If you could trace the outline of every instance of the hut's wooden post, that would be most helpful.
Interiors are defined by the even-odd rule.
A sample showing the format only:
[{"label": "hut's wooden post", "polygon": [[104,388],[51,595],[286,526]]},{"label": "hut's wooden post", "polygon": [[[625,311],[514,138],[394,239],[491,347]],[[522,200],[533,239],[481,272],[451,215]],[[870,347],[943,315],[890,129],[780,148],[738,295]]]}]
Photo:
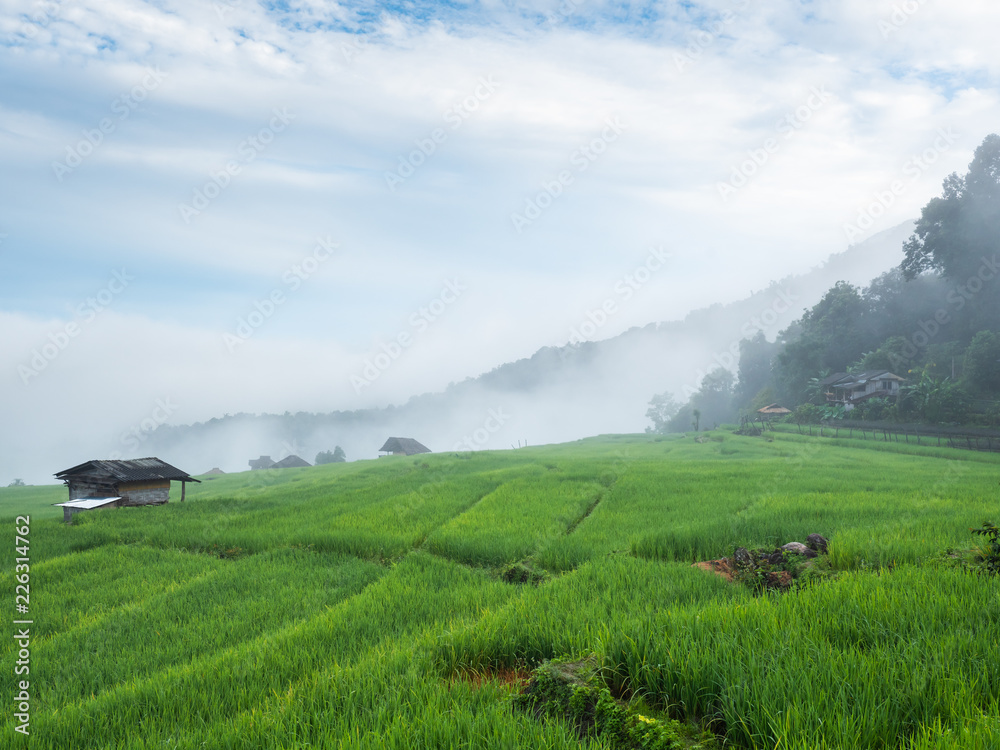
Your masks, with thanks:
[{"label": "hut's wooden post", "polygon": [[186,484],[188,483],[181,481],[182,487],[181,502],[185,502]]}]

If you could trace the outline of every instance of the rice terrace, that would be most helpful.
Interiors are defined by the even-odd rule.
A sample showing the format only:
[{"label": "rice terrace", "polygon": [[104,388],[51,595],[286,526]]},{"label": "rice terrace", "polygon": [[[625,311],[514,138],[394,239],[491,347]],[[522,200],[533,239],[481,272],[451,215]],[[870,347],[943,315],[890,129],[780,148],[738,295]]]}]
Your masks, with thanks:
[{"label": "rice terrace", "polygon": [[[431,454],[204,477],[179,504],[83,512],[68,526],[52,503],[65,499],[62,486],[0,489],[0,511],[10,529],[16,514],[31,514],[32,611],[30,736],[4,742],[38,748],[757,748],[853,750],[859,748],[996,750],[1000,745],[1000,588],[995,535],[971,533],[1000,518],[997,454],[774,431],[752,438],[729,430],[666,436],[608,436],[519,450]],[[8,637],[2,645],[4,695],[15,696],[18,645]],[[807,555],[778,548],[820,533],[829,547]],[[727,560],[734,574],[723,577],[693,563]],[[5,556],[5,600],[14,599],[13,557]],[[4,736],[16,737],[8,708]],[[782,586],[768,586],[768,575],[781,572]],[[739,563],[748,554],[764,567]]]}]

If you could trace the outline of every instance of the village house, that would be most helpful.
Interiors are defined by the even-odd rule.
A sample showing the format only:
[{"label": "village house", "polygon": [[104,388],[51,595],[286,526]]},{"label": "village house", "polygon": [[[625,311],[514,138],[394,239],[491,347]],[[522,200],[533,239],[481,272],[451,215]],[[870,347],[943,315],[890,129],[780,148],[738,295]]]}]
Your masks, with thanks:
[{"label": "village house", "polygon": [[308,462],[296,455],[292,454],[281,460],[272,464],[270,468],[275,469],[287,468],[308,467],[312,466]]},{"label": "village house", "polygon": [[181,502],[185,499],[186,483],[201,481],[155,457],[128,460],[92,460],[55,474],[56,478],[61,480],[68,486],[69,502],[55,504],[64,508],[64,520],[68,523],[77,512],[104,507],[116,507],[158,505],[168,503],[171,481],[181,481]]},{"label": "village house", "polygon": [[271,468],[275,463],[270,456],[261,455],[259,459],[250,459],[249,464],[251,470],[263,470]]},{"label": "village house", "polygon": [[406,438],[390,437],[378,451],[387,455],[412,455],[431,452],[432,451],[414,439],[410,438]]},{"label": "village house", "polygon": [[843,404],[845,411],[849,411],[862,401],[873,398],[883,398],[896,399],[899,395],[900,385],[905,379],[885,370],[873,370],[855,374],[836,373],[822,380],[820,384],[825,387],[824,395],[828,404]]}]

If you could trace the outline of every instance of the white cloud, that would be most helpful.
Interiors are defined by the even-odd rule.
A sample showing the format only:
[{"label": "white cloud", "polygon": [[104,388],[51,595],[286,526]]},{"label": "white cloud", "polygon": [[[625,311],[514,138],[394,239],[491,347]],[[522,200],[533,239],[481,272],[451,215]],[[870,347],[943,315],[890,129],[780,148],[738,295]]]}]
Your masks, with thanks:
[{"label": "white cloud", "polygon": [[[184,355],[151,380],[135,358],[117,359],[115,393],[128,395],[121,412],[136,411],[172,382],[185,384],[185,421],[239,409],[350,408],[360,403],[344,376],[327,388],[313,372],[348,372],[450,276],[469,280],[469,296],[384,380],[384,400],[404,398],[567,339],[569,329],[654,244],[665,244],[675,256],[674,266],[601,333],[680,316],[693,307],[734,299],[770,280],[808,268],[848,244],[843,230],[949,126],[958,136],[872,225],[872,233],[914,216],[951,171],[963,171],[974,149],[1000,118],[993,36],[1000,9],[989,3],[923,4],[885,36],[878,22],[892,19],[893,2],[758,4],[719,0],[688,10],[666,5],[645,29],[635,22],[641,7],[582,1],[565,17],[558,2],[516,7],[487,2],[427,23],[377,6],[301,2],[280,14],[248,1],[211,3],[86,0],[70,5],[5,2],[0,13],[5,96],[0,115],[0,156],[8,176],[0,190],[0,274],[7,374],[112,267],[128,266],[140,279],[116,310],[106,343],[97,332],[28,390],[16,419],[54,403],[69,409],[83,382],[69,373],[103,363],[114,352],[113,333],[130,341],[151,337]],[[221,337],[319,236],[331,235],[345,251],[246,346],[239,368],[217,351]],[[296,115],[189,224],[177,212],[269,122],[274,108],[286,108]],[[51,168],[105,117],[114,119],[114,131],[61,183]],[[573,180],[521,234],[509,220],[564,170]],[[729,200],[721,200],[718,185],[771,138],[780,145]],[[439,128],[447,137],[394,192],[385,176]],[[601,133],[609,116],[628,126],[585,170],[573,158]],[[115,104],[157,67],[167,76],[121,119]],[[498,84],[455,129],[445,115],[475,93],[485,76]],[[805,105],[817,86],[830,93],[790,135],[777,122]],[[198,395],[193,383],[226,378],[242,386]],[[307,383],[290,398],[288,384],[307,367]],[[358,23],[371,32],[361,36],[344,32]],[[32,22],[39,6],[54,10]]]}]

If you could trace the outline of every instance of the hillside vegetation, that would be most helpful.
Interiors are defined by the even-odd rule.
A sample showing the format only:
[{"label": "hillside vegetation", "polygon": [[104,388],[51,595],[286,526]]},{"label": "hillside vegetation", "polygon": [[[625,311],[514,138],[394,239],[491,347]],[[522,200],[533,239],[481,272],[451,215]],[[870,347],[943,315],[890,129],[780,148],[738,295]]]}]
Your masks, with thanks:
[{"label": "hillside vegetation", "polygon": [[[779,433],[756,439],[719,432],[684,436],[617,436],[512,451],[428,455],[213,477],[189,492],[187,503],[82,513],[73,527],[40,515],[31,522],[32,698],[31,748],[598,748],[604,739],[581,736],[569,721],[515,709],[516,676],[550,658],[590,659],[612,694],[652,717],[679,719],[715,733],[715,747],[852,750],[866,748],[989,750],[1000,745],[1000,579],[975,570],[970,528],[998,518],[997,456],[901,444],[874,444]],[[787,593],[759,592],[690,565],[732,554],[735,546],[773,547],[817,532],[830,539],[829,557]],[[12,538],[14,507],[58,501],[62,489],[6,489],[1,499]],[[1,645],[3,695],[14,695],[15,643]],[[13,552],[3,558],[5,601],[14,601]],[[506,582],[514,564],[532,573],[536,585]],[[7,710],[3,736],[15,737]]]}]

